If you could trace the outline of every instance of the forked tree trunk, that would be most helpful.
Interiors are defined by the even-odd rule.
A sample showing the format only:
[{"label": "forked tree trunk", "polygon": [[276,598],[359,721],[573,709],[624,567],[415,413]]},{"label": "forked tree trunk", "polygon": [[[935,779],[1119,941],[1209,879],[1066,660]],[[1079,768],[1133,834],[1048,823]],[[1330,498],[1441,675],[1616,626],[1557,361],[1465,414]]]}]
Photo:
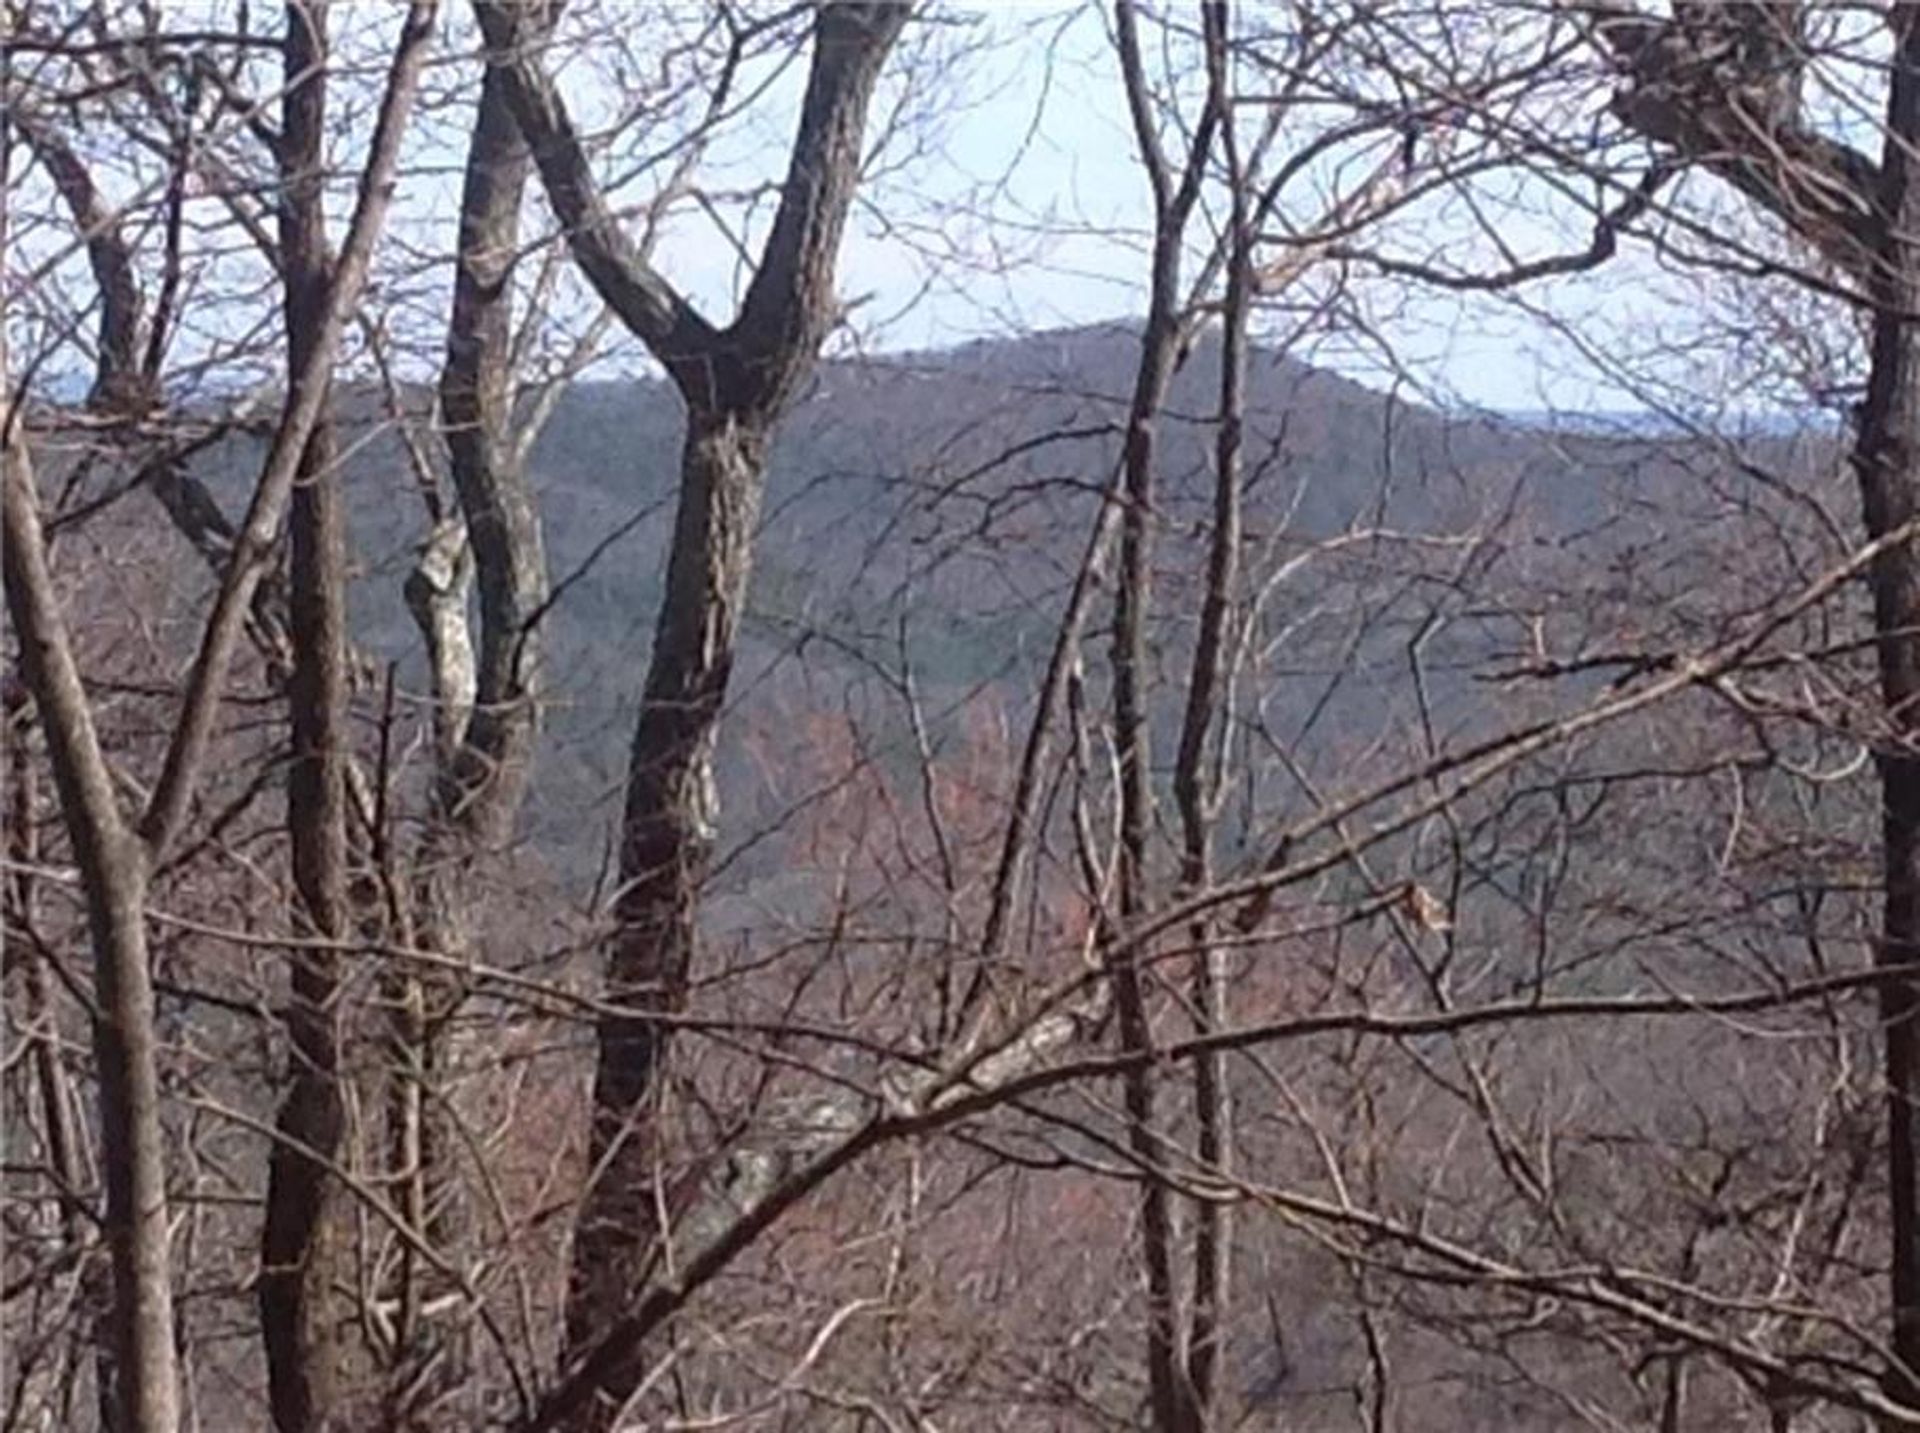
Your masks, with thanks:
[{"label": "forked tree trunk", "polygon": [[111,1329],[118,1427],[128,1433],[171,1433],[179,1424],[179,1390],[170,1271],[170,1235],[153,993],[145,934],[146,855],[122,819],[56,600],[44,546],[30,466],[17,422],[8,422],[4,438],[4,579],[9,611],[41,720],[76,866],[81,876],[94,955],[94,1030],[107,1202],[105,1228],[113,1276]]},{"label": "forked tree trunk", "polygon": [[[861,167],[863,130],[878,73],[907,19],[905,4],[825,4],[813,11],[811,65],[781,198],[738,315],[724,330],[709,324],[646,260],[602,200],[564,106],[527,43],[533,37],[523,8],[500,0],[477,0],[476,9],[490,47],[502,57],[514,113],[582,271],[628,328],[647,344],[675,381],[688,410],[679,499],[667,580],[633,744],[624,816],[616,932],[608,952],[608,991],[626,1010],[601,1022],[589,1144],[594,1175],[577,1224],[566,1320],[566,1363],[577,1365],[640,1299],[667,1236],[653,1195],[660,1158],[660,1070],[670,1026],[658,1017],[683,1003],[693,957],[696,906],[716,838],[712,754],[746,587],[769,438],[807,376],[835,316],[834,264]],[[611,1427],[639,1379],[633,1360],[623,1359],[558,1425],[583,1432]]]},{"label": "forked tree trunk", "polygon": [[[113,1278],[108,1326],[113,1377],[110,1405],[121,1433],[172,1433],[179,1423],[180,1401],[170,1263],[170,1230],[153,995],[144,922],[148,853],[120,808],[67,631],[48,561],[21,409],[9,380],[4,327],[0,325],[0,535],[0,575],[25,680],[40,718],[75,866],[80,876],[92,946],[95,1007],[92,1035],[97,1069],[106,1199],[104,1229]],[[103,302],[103,379],[133,341],[125,305]],[[8,214],[7,145],[0,145],[0,254],[6,253]],[[112,275],[97,272],[104,289]]]},{"label": "forked tree trunk", "polygon": [[[107,1203],[104,1227],[113,1273],[112,1329],[118,1433],[174,1433],[182,1412],[170,1270],[170,1231],[153,991],[144,926],[148,873],[188,820],[218,725],[222,693],[249,609],[267,571],[278,528],[323,405],[326,376],[348,313],[362,291],[391,196],[402,136],[431,34],[435,0],[410,0],[391,63],[345,244],[311,320],[312,330],[205,624],[159,773],[136,822],[122,814],[52,579],[18,405],[10,402],[0,423],[0,487],[4,494],[4,587],[25,677],[38,711],[87,910],[94,961],[95,1043]],[[117,333],[128,317],[121,286],[100,274],[106,323]],[[121,402],[116,385],[102,385],[95,398]],[[123,362],[125,344],[115,338],[113,363]],[[5,353],[0,349],[0,389],[5,389]]]}]

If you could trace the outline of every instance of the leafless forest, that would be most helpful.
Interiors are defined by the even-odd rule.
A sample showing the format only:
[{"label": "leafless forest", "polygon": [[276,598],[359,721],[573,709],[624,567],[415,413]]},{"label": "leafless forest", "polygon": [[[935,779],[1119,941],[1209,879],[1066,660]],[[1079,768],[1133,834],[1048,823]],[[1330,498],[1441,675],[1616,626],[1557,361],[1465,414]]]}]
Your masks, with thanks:
[{"label": "leafless forest", "polygon": [[[1447,1432],[1920,1429],[1920,6],[1894,0],[1117,0],[1108,6],[825,0],[4,0],[4,817],[0,1401],[4,1430],[611,1433],[611,1429]],[[1493,406],[1460,395],[1496,367],[1559,397]]]}]

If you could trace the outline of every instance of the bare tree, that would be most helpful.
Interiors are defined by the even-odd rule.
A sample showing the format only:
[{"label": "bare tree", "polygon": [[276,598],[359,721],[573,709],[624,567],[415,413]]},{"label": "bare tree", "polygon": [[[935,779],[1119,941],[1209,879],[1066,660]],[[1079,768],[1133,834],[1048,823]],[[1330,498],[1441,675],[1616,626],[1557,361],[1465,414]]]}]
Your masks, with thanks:
[{"label": "bare tree", "polygon": [[[292,1065],[270,1157],[259,1294],[274,1423],[281,1433],[306,1433],[338,1424],[337,1390],[343,1357],[333,1291],[342,1283],[339,1189],[330,1172],[344,1147],[342,943],[352,931],[346,821],[347,657],[344,519],[330,409],[331,374],[319,369],[322,397],[293,480],[288,516],[291,671],[287,689],[292,745],[287,790],[292,875],[299,902],[293,929],[310,940],[293,954],[288,1025]],[[324,330],[331,277],[324,209],[326,99],[329,58],[325,8],[297,2],[286,9],[282,117],[276,156],[284,189],[278,218],[289,388],[306,374]]]},{"label": "bare tree", "polygon": [[[23,667],[46,730],[66,821],[88,894],[99,1004],[94,1036],[100,1066],[101,1131],[108,1198],[106,1220],[114,1267],[113,1321],[120,1426],[143,1433],[170,1433],[180,1422],[164,1143],[152,982],[144,925],[146,884],[155,863],[184,825],[213,730],[225,677],[310,437],[320,417],[335,345],[363,283],[389,196],[401,135],[431,33],[432,4],[417,4],[404,22],[352,226],[322,303],[306,311],[313,324],[276,436],[210,616],[160,774],[137,820],[126,818],[98,737],[50,571],[17,400],[11,402],[7,421],[6,528],[8,605],[22,643]],[[111,341],[107,353],[122,353],[127,311],[109,302]]]},{"label": "bare tree", "polygon": [[[1201,193],[1225,96],[1221,87],[1210,84],[1186,154],[1175,171],[1166,156],[1143,69],[1134,6],[1121,3],[1114,13],[1129,114],[1152,193],[1155,230],[1141,362],[1127,420],[1124,512],[1121,527],[1113,639],[1114,740],[1119,756],[1120,832],[1117,873],[1119,926],[1132,928],[1147,912],[1148,846],[1153,804],[1147,731],[1146,610],[1152,594],[1148,544],[1155,497],[1156,427],[1182,340],[1182,255],[1187,243],[1187,222]],[[1142,1184],[1142,1234],[1149,1300],[1148,1366],[1155,1427],[1171,1431],[1200,1428],[1202,1413],[1190,1376],[1173,1283],[1175,1230],[1165,1181],[1150,1177]],[[1115,1004],[1123,1047],[1143,1052],[1153,1045],[1138,963],[1152,958],[1152,950],[1135,947],[1114,963]],[[1128,1134],[1134,1156],[1150,1171],[1157,1165],[1155,1071],[1144,1065],[1127,1075]],[[1207,19],[1211,31],[1223,21],[1216,12]]]},{"label": "bare tree", "polygon": [[[559,96],[526,49],[526,15],[484,2],[476,7],[491,48],[510,59],[498,72],[575,256],[605,301],[666,367],[687,407],[687,435],[667,582],[632,752],[620,853],[619,932],[608,955],[608,994],[638,1012],[603,1021],[593,1100],[592,1184],[576,1225],[567,1345],[576,1355],[622,1314],[658,1252],[651,1103],[667,1029],[644,1011],[673,1011],[683,1000],[694,949],[696,904],[715,838],[713,743],[729,674],[771,431],[802,383],[836,314],[832,268],[860,169],[866,110],[882,63],[906,19],[906,8],[892,4],[824,6],[813,19],[813,60],[781,202],[736,320],[716,329],[647,264],[601,201]],[[610,1427],[632,1381],[583,1406],[573,1427]]]},{"label": "bare tree", "polygon": [[[1876,540],[1910,528],[1920,511],[1920,328],[1914,316],[1920,300],[1920,250],[1912,239],[1920,222],[1920,185],[1912,177],[1915,147],[1920,141],[1920,16],[1898,8],[1893,14],[1895,45],[1880,187],[1873,197],[1874,249],[1865,284],[1873,316],[1870,374],[1853,452],[1868,533]],[[1920,1129],[1920,1034],[1912,1026],[1919,1004],[1911,977],[1897,977],[1880,985],[1886,1054],[1892,1247],[1890,1254],[1894,1363],[1888,1393],[1909,1406],[1920,1406]],[[1920,953],[1920,755],[1898,749],[1881,758],[1886,900],[1878,961],[1889,967],[1909,966]],[[1886,548],[1871,574],[1884,701],[1904,746],[1914,741],[1913,713],[1920,696],[1920,655],[1913,634],[1920,623],[1920,563],[1909,543]]]},{"label": "bare tree", "polygon": [[[432,530],[406,585],[406,599],[427,650],[435,707],[436,750],[424,836],[415,860],[414,918],[404,928],[414,944],[457,960],[472,959],[473,871],[511,841],[540,726],[541,622],[550,595],[541,524],[527,472],[528,455],[543,418],[539,405],[523,400],[516,373],[515,270],[523,260],[520,220],[531,157],[510,112],[502,69],[490,61],[482,80],[467,150],[447,342],[438,395],[455,505],[449,509],[433,486]],[[473,1259],[475,1232],[447,1076],[454,1062],[454,1034],[468,988],[451,970],[403,971],[395,982],[390,1152],[404,1189],[401,1209],[410,1226],[460,1262]],[[444,1294],[409,1245],[400,1254],[393,1334],[392,1419],[472,1417],[476,1408],[467,1313],[431,1320],[424,1309]],[[469,586],[478,579],[479,641],[468,627]],[[542,33],[550,17],[539,7],[521,7],[529,30]]]},{"label": "bare tree", "polygon": [[[1916,214],[1909,171],[1920,134],[1920,39],[1909,8],[1890,5],[1883,16],[1893,36],[1880,162],[1822,133],[1803,111],[1802,94],[1807,62],[1807,7],[1796,3],[1733,8],[1682,6],[1666,21],[1623,10],[1599,10],[1594,26],[1627,79],[1614,107],[1628,125],[1719,175],[1780,221],[1851,283],[1872,324],[1866,398],[1858,410],[1853,455],[1867,537],[1882,546],[1870,571],[1881,690],[1890,731],[1878,758],[1881,781],[1884,901],[1877,960],[1898,971],[1920,950],[1920,780],[1910,716],[1920,692],[1920,661],[1907,634],[1920,619],[1920,568],[1906,536],[1920,506],[1920,448],[1914,444],[1920,389],[1911,314],[1920,283],[1920,258],[1907,238]],[[1910,979],[1896,974],[1879,985],[1885,1046],[1893,1361],[1887,1378],[1890,1398],[1920,1405],[1920,1125],[1920,1053],[1911,1024],[1917,995]]]},{"label": "bare tree", "polygon": [[[35,8],[10,46],[8,117],[23,191],[10,258],[7,585],[22,679],[10,690],[1,1097],[24,1133],[6,1178],[5,1332],[22,1334],[0,1427],[83,1424],[89,1391],[147,1398],[126,1427],[796,1426],[1331,1429],[1915,1425],[1902,1326],[1904,1174],[1906,846],[1909,328],[1903,147],[1870,162],[1817,120],[1822,66],[1877,67],[1887,12],[1458,4],[1115,7],[975,16],[870,3],[654,12],[481,0],[449,22],[460,61],[419,71],[433,20],[296,1],[261,31],[248,9]],[[1567,354],[1621,385],[1792,359],[1833,380],[1865,315],[1878,343],[1850,469],[1834,431],[1467,411],[1432,336],[1500,315],[1551,325]],[[1062,270],[1104,269],[1127,321],[870,355],[835,290],[843,249],[930,279],[938,343],[960,296],[1053,297],[1019,262],[1057,247]],[[996,125],[1013,90],[1104,131],[1099,219],[1077,219],[1058,173],[955,176],[996,143],[1015,167],[1062,145],[1060,118],[990,141],[965,115],[975,90]],[[1603,339],[1623,277],[1691,284],[1698,311]],[[714,267],[667,260],[697,230],[740,290],[725,326],[705,315]],[[611,315],[640,376],[598,383],[587,366]],[[336,256],[327,225],[356,169],[360,199]],[[1901,58],[1886,128],[1906,134],[1912,59]],[[654,626],[636,712],[622,664]]]}]

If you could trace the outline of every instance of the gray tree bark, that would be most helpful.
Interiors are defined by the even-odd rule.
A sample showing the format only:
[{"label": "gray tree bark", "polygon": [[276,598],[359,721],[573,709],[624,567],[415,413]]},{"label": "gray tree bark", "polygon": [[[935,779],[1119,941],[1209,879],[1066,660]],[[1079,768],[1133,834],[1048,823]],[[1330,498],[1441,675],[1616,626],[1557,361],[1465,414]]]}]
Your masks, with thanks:
[{"label": "gray tree bark", "polygon": [[153,997],[144,922],[148,861],[139,841],[123,820],[62,617],[46,556],[31,469],[16,410],[5,423],[4,450],[4,585],[25,676],[40,715],[67,831],[84,890],[94,961],[97,1016],[93,1025],[107,1194],[105,1227],[113,1278],[111,1327],[118,1426],[133,1433],[172,1433],[179,1423],[179,1390],[170,1266],[170,1232]]},{"label": "gray tree bark", "polygon": [[[1920,1122],[1920,985],[1910,970],[1920,959],[1920,559],[1910,542],[1888,547],[1870,568],[1883,702],[1894,733],[1879,755],[1885,887],[1879,962],[1906,972],[1878,987],[1885,1045],[1893,1349],[1898,1361],[1888,1380],[1888,1395],[1920,1409]],[[1873,315],[1867,395],[1859,410],[1853,458],[1869,537],[1888,535],[1920,516],[1920,174],[1916,174],[1915,146],[1920,144],[1920,9],[1901,4],[1890,9],[1896,40],[1866,291]]]},{"label": "gray tree bark", "polygon": [[[604,205],[559,96],[528,50],[525,16],[499,0],[477,0],[476,9],[490,46],[506,56],[509,100],[580,268],[631,331],[645,341],[675,381],[688,414],[668,575],[630,756],[613,939],[607,957],[607,995],[629,1012],[601,1021],[589,1143],[594,1178],[577,1222],[566,1323],[567,1362],[580,1358],[628,1312],[645,1288],[666,1237],[653,1196],[659,1153],[659,1074],[670,1028],[657,1017],[683,1004],[694,955],[696,908],[717,833],[711,757],[732,664],[770,435],[809,372],[835,316],[832,269],[861,168],[862,135],[875,80],[908,15],[905,5],[856,3],[821,6],[814,12],[812,61],[781,200],[737,318],[724,330],[713,327],[650,266]],[[598,1431],[612,1426],[638,1378],[630,1359],[612,1370],[554,1426]]]},{"label": "gray tree bark", "polygon": [[[1920,514],[1920,235],[1920,187],[1913,175],[1915,145],[1920,145],[1920,7],[1897,2],[1883,12],[1892,33],[1891,80],[1879,163],[1813,129],[1800,103],[1805,8],[1795,0],[1740,6],[1680,4],[1668,20],[1618,6],[1595,6],[1595,30],[1624,76],[1614,108],[1632,127],[1718,175],[1778,219],[1856,286],[1872,318],[1868,390],[1857,413],[1853,460],[1868,540],[1884,541]],[[1890,729],[1877,756],[1881,782],[1883,910],[1876,962],[1905,972],[1920,956],[1920,561],[1910,541],[1886,545],[1869,568],[1883,705]],[[1889,1272],[1893,1365],[1886,1380],[1889,1397],[1920,1408],[1920,1030],[1920,982],[1903,972],[1879,984],[1888,1124]]]},{"label": "gray tree bark", "polygon": [[[88,913],[98,1014],[94,1027],[107,1198],[105,1227],[113,1274],[112,1329],[120,1433],[173,1433],[182,1416],[170,1267],[169,1208],[153,997],[144,924],[148,874],[186,821],[214,733],[227,673],[323,402],[325,382],[346,316],[358,299],[391,194],[400,141],[431,32],[433,0],[414,0],[403,23],[345,247],[329,283],[314,337],[292,385],[245,521],[238,532],[192,668],[159,777],[137,823],[121,812],[59,605],[18,407],[0,418],[0,484],[4,498],[4,586],[27,683],[40,718]],[[124,369],[131,351],[124,285],[97,269],[111,342],[102,353],[121,377],[152,365]],[[97,382],[95,403],[121,405],[143,399]],[[95,246],[95,265],[113,257]]]},{"label": "gray tree bark", "polygon": [[[340,944],[351,931],[343,762],[348,745],[344,531],[329,400],[324,391],[296,471],[289,509],[291,670],[287,690],[291,735],[287,798],[296,933],[313,941],[290,950],[290,998],[285,1014],[291,1062],[270,1155],[258,1298],[269,1379],[269,1406],[277,1433],[314,1433],[339,1425],[344,1352],[337,1290],[343,1286],[344,1231],[338,1227],[339,1185],[330,1172],[345,1146]],[[279,254],[289,382],[305,372],[322,337],[331,277],[323,210],[328,43],[325,4],[292,0],[284,15]]]},{"label": "gray tree bark", "polygon": [[[1142,65],[1135,6],[1128,0],[1115,5],[1115,30],[1122,79],[1139,156],[1153,192],[1154,230],[1147,312],[1124,439],[1124,488],[1112,644],[1114,741],[1119,765],[1120,822],[1118,860],[1119,929],[1130,929],[1148,912],[1149,846],[1154,806],[1149,745],[1147,625],[1152,596],[1151,558],[1159,418],[1178,361],[1183,329],[1181,260],[1220,118],[1211,89],[1178,170],[1171,166],[1161,145],[1153,95]],[[1147,1282],[1147,1367],[1152,1425],[1162,1433],[1197,1433],[1205,1424],[1187,1364],[1187,1342],[1174,1271],[1179,1232],[1172,1195],[1156,1172],[1165,1161],[1157,1121],[1157,1073],[1144,1063],[1122,1080],[1129,1147],[1145,1174],[1140,1187],[1141,1251]],[[1142,969],[1153,960],[1152,946],[1129,940],[1113,944],[1108,960],[1122,1048],[1150,1050],[1154,1037]]]},{"label": "gray tree bark", "polygon": [[[507,104],[505,78],[491,61],[482,83],[466,160],[447,352],[439,386],[440,413],[458,512],[443,515],[408,585],[407,598],[429,648],[439,742],[427,826],[416,861],[414,939],[426,949],[458,956],[470,947],[474,862],[509,842],[527,784],[540,721],[539,620],[549,593],[539,512],[526,476],[527,417],[515,413],[512,318],[522,204],[532,159]],[[474,1233],[445,1080],[453,1065],[456,1019],[468,992],[459,979],[444,969],[429,976],[406,971],[396,982],[390,1119],[397,1166],[407,1171],[402,1207],[430,1242],[456,1260],[473,1255]],[[467,1426],[477,1417],[471,1377],[471,1318],[463,1307],[433,1322],[422,1311],[435,1291],[421,1287],[426,1272],[408,1249],[402,1273],[387,1416],[398,1425]],[[551,23],[551,7],[522,5],[523,23],[537,36]],[[468,588],[478,577],[478,648],[467,621]]]},{"label": "gray tree bark", "polygon": [[[1239,148],[1229,90],[1227,17],[1224,6],[1208,6],[1204,18],[1211,107],[1218,113],[1227,195],[1226,286],[1221,316],[1221,367],[1214,453],[1214,498],[1204,596],[1189,675],[1173,780],[1182,840],[1180,887],[1188,895],[1206,890],[1214,879],[1214,830],[1219,814],[1221,752],[1224,744],[1240,562],[1242,457],[1249,317],[1254,283],[1252,197]],[[1194,1209],[1193,1287],[1186,1342],[1186,1377],[1199,1427],[1213,1423],[1218,1401],[1220,1356],[1230,1302],[1232,1211],[1222,1203],[1201,1200]],[[1192,1062],[1197,1159],[1208,1169],[1226,1173],[1232,1150],[1230,1093],[1221,1057],[1206,1053]],[[1189,999],[1198,1036],[1227,1027],[1228,982],[1211,915],[1202,914],[1187,929],[1192,952]]]}]

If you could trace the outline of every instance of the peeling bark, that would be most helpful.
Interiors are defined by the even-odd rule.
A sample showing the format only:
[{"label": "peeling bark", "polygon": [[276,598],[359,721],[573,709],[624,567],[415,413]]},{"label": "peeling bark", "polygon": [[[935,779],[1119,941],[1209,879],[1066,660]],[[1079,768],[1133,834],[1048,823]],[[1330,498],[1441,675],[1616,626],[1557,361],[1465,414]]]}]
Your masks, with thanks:
[{"label": "peeling bark", "polygon": [[478,687],[468,614],[473,568],[464,517],[448,515],[435,524],[404,584],[404,600],[425,642],[432,689],[435,748],[439,763],[453,762],[465,739]]},{"label": "peeling bark", "polygon": [[[426,643],[433,685],[437,755],[427,824],[414,875],[415,938],[426,948],[457,957],[468,949],[474,863],[509,841],[523,797],[540,720],[539,619],[549,592],[541,524],[524,465],[532,434],[515,421],[512,271],[518,255],[521,207],[532,161],[507,104],[501,70],[489,62],[468,146],[447,353],[439,388],[441,417],[458,512],[441,515],[405,588],[408,605]],[[455,976],[406,971],[394,980],[388,1136],[404,1179],[402,1206],[429,1242],[457,1260],[474,1253],[468,1195],[458,1167],[446,1075],[455,1063],[454,1030],[467,991]],[[428,1313],[439,1290],[422,1286],[429,1273],[409,1249],[403,1252],[387,1417],[408,1427],[426,1421],[463,1427],[474,1419],[468,1310],[457,1302],[438,1320]],[[552,7],[523,4],[521,19],[539,34],[551,23]],[[476,576],[479,589],[478,649],[467,611]]]}]

